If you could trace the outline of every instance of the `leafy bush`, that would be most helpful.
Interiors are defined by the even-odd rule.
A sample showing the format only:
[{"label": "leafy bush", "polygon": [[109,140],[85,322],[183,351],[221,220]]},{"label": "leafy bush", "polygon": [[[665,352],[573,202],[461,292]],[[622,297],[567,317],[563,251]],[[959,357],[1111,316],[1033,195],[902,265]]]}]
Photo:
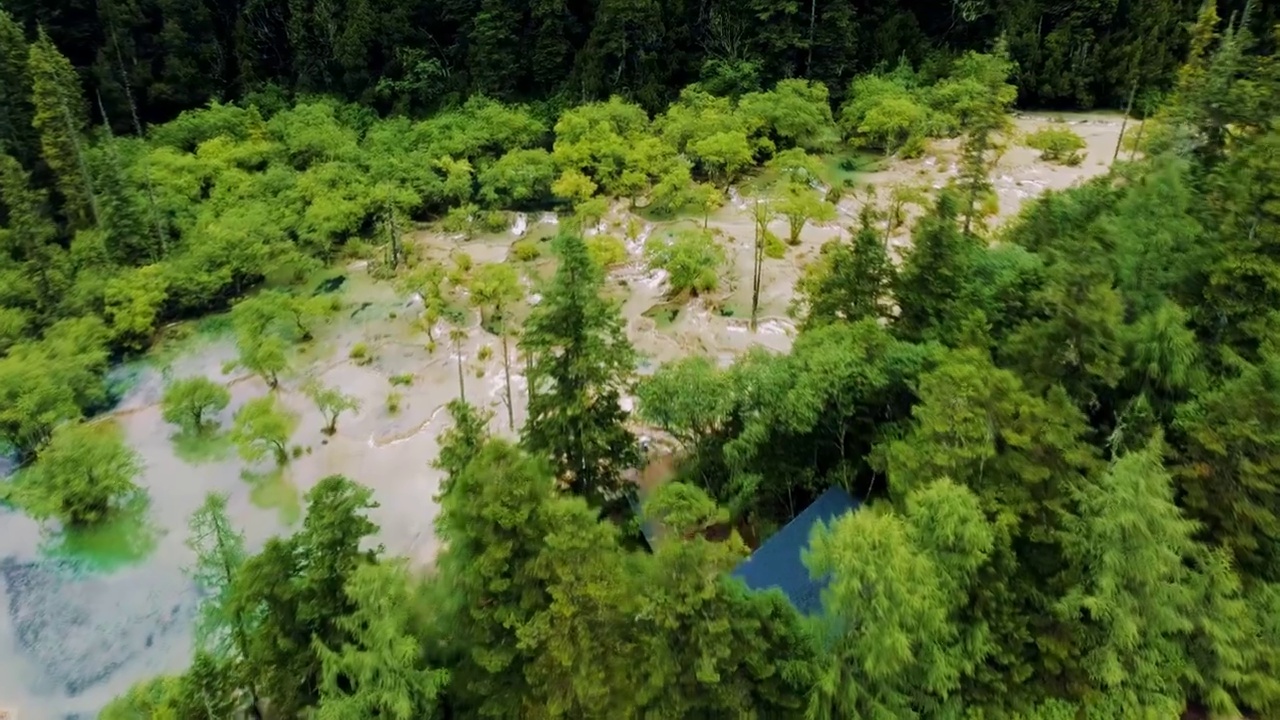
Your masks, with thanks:
[{"label": "leafy bush", "polygon": [[391,376],[388,380],[392,386],[411,386],[414,380],[414,375],[411,373],[404,373]]},{"label": "leafy bush", "polygon": [[671,294],[689,293],[696,296],[717,289],[719,280],[719,271],[726,258],[724,250],[711,233],[701,230],[679,232],[674,238],[653,238],[646,244],[645,253],[651,269],[665,269],[668,274]]},{"label": "leafy bush", "polygon": [[388,392],[385,403],[388,414],[394,415],[399,413],[402,405],[403,395],[397,391]]},{"label": "leafy bush", "polygon": [[541,249],[538,243],[531,239],[526,238],[516,241],[511,247],[511,251],[513,256],[517,261],[524,262],[535,260],[541,256]]},{"label": "leafy bush", "polygon": [[597,266],[606,269],[624,263],[628,258],[627,248],[621,239],[610,235],[599,234],[594,236],[586,238],[585,242],[590,256]]},{"label": "leafy bush", "polygon": [[1049,126],[1027,135],[1024,143],[1029,147],[1041,151],[1041,159],[1050,162],[1059,162],[1069,165],[1078,165],[1083,159],[1079,151],[1085,148],[1086,144],[1080,136],[1068,128],[1056,126]]},{"label": "leafy bush", "polygon": [[354,361],[357,365],[364,366],[370,364],[373,359],[371,352],[366,343],[362,342],[358,342],[353,346],[349,352],[349,358]]}]

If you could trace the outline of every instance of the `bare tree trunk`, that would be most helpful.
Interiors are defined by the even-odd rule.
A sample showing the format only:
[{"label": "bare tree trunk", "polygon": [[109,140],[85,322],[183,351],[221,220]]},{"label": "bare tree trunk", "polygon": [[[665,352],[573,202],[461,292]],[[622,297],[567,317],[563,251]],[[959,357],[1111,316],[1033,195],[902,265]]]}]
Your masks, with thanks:
[{"label": "bare tree trunk", "polygon": [[[109,26],[113,48],[121,75],[122,85],[130,108],[132,121],[136,135],[139,139],[143,139],[144,135],[128,75],[118,41],[114,19],[109,19]],[[149,163],[144,152],[141,164],[148,197],[149,218],[153,225],[161,256],[167,255],[167,244],[164,231],[157,214],[154,190],[149,169]],[[106,118],[105,107],[102,112],[105,123],[109,129],[109,123]],[[102,102],[99,94],[99,104],[101,109]]]},{"label": "bare tree trunk", "polygon": [[505,389],[506,402],[510,428],[515,431],[513,401],[511,383],[511,377],[509,351],[508,344],[508,334],[503,326],[501,335],[503,358]]},{"label": "bare tree trunk", "polygon": [[811,0],[810,13],[810,19],[808,35],[808,43],[806,65],[806,75],[811,75],[812,71],[812,63],[816,16],[816,0]]},{"label": "bare tree trunk", "polygon": [[93,221],[95,227],[101,228],[101,217],[96,194],[89,169],[84,157],[79,138],[64,97],[59,94],[59,102],[68,134],[71,139],[88,197]]},{"label": "bare tree trunk", "polygon": [[1130,158],[1131,162],[1138,151],[1145,128],[1146,118],[1145,116],[1141,121],[1139,125],[1138,131],[1135,137],[1134,144],[1130,154]]},{"label": "bare tree trunk", "polygon": [[456,358],[459,387],[459,398],[462,402],[466,403],[465,392],[465,386],[463,362],[460,340],[456,335],[454,338],[454,347]]},{"label": "bare tree trunk", "polygon": [[1128,98],[1122,124],[1113,155],[1113,163],[1117,160],[1121,149],[1128,121],[1131,113],[1135,98],[1137,89],[1137,82],[1135,80]]}]

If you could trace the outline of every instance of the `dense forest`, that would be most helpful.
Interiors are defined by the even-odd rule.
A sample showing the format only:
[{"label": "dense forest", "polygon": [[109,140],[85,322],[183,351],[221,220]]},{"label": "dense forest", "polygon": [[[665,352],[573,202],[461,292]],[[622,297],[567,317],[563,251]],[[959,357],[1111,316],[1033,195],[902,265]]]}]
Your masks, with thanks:
[{"label": "dense forest", "polygon": [[[29,37],[41,27],[72,62],[92,97],[102,96],[104,110],[118,132],[126,131],[134,108],[144,122],[160,122],[212,101],[275,100],[311,93],[329,94],[383,110],[428,110],[477,94],[506,101],[548,101],[557,108],[619,94],[657,112],[684,86],[699,80],[719,94],[741,94],[790,77],[821,81],[840,99],[853,76],[904,60],[921,67],[966,50],[987,50],[1000,36],[1007,40],[1023,105],[1065,107],[1120,106],[1133,88],[1153,99],[1169,89],[1188,42],[1186,30],[1199,8],[1199,0],[1098,0],[1087,2],[960,0],[901,0],[894,2],[843,0],[716,2],[712,0],[450,0],[430,4],[413,0],[290,0],[281,3],[262,0],[6,0],[5,6]],[[1273,3],[1255,3],[1250,22],[1265,43],[1277,12]],[[14,78],[7,66],[0,78],[2,96],[12,98]],[[1224,18],[1245,10],[1242,0],[1218,8]]]},{"label": "dense forest", "polygon": [[[515,346],[530,392],[518,443],[495,435],[494,419],[458,395],[439,455],[442,551],[427,574],[384,551],[368,513],[378,499],[354,477],[326,476],[308,493],[301,528],[251,554],[217,493],[191,517],[192,577],[203,591],[190,670],[140,683],[105,709],[102,718],[867,718],[1169,719],[1192,707],[1220,716],[1280,717],[1280,129],[1275,7],[1145,2],[892,4],[663,1],[370,3],[154,0],[57,3],[5,0],[0,41],[0,435],[24,464],[0,499],[66,528],[97,524],[135,491],[140,461],[124,442],[85,421],[112,402],[106,367],[151,345],[162,323],[228,309],[240,365],[275,391],[295,347],[335,310],[330,300],[287,289],[341,256],[372,256],[371,272],[422,298],[424,316],[471,312]],[[829,243],[797,289],[798,336],[788,354],[752,350],[724,368],[708,357],[685,357],[642,379],[587,228],[616,203],[704,219],[748,175],[773,178],[755,205],[756,293],[779,218],[797,235],[848,188],[813,194],[820,155],[845,146],[909,156],[937,137],[961,137],[960,173],[913,217],[871,198],[846,238]],[[1133,122],[1127,157],[1102,178],[1037,200],[1000,228],[987,221],[991,166],[1014,105],[1129,105],[1147,119]],[[432,265],[401,240],[415,222],[435,222],[461,236],[507,226],[512,209],[560,212],[554,272],[520,323],[507,322],[523,292],[510,268]],[[742,537],[767,533],[832,484],[869,501],[815,534],[805,564],[827,581],[820,615],[803,617],[778,592],[752,593],[726,573],[749,552]],[[632,422],[663,429],[679,444],[678,473],[641,510],[671,531],[652,552],[641,548],[618,500],[640,454]],[[289,463],[290,422],[269,393],[238,409],[230,435],[246,460]],[[193,377],[165,389],[164,419],[198,435],[229,399],[220,383]],[[702,289],[711,240],[697,235],[658,258],[687,293]],[[333,388],[308,387],[331,432],[357,402]],[[899,263],[886,250],[887,235],[908,223],[912,244]]]}]

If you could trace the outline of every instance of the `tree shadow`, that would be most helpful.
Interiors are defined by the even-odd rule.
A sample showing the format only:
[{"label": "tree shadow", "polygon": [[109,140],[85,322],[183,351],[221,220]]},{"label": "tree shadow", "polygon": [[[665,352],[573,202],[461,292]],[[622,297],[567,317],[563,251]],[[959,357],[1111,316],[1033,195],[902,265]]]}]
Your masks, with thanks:
[{"label": "tree shadow", "polygon": [[46,535],[40,546],[41,553],[51,558],[69,561],[90,571],[109,571],[138,563],[147,558],[156,547],[159,539],[165,533],[148,517],[149,499],[146,494],[140,492],[100,523],[89,527],[65,529],[55,534]]},{"label": "tree shadow", "polygon": [[219,430],[206,430],[202,432],[194,432],[183,430],[170,436],[175,455],[186,463],[193,465],[207,464],[226,460],[231,454],[233,446],[229,433]]},{"label": "tree shadow", "polygon": [[264,472],[257,472],[245,469],[241,471],[241,479],[251,485],[250,501],[259,508],[276,510],[280,521],[286,525],[293,525],[300,519],[302,510],[301,495],[297,487],[285,476],[284,468],[277,468]]}]

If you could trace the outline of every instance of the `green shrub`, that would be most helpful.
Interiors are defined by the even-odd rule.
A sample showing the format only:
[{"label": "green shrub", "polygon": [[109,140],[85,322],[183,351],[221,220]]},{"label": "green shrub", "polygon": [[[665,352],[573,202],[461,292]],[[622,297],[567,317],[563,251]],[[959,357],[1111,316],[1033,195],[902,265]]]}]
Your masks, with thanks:
[{"label": "green shrub", "polygon": [[719,271],[726,258],[724,250],[710,232],[700,229],[680,232],[672,239],[660,237],[653,238],[646,244],[645,253],[651,269],[664,269],[668,273],[671,292],[677,294],[689,293],[696,296],[714,290],[718,287]]},{"label": "green shrub", "polygon": [[507,213],[497,210],[481,211],[479,219],[479,224],[486,232],[495,233],[504,232],[509,226],[509,221]]},{"label": "green shrub", "polygon": [[1028,147],[1041,151],[1041,159],[1050,162],[1058,162],[1070,165],[1078,165],[1083,159],[1078,152],[1086,147],[1084,140],[1077,134],[1068,128],[1049,126],[1041,129],[1026,136],[1025,143]]},{"label": "green shrub", "polygon": [[773,259],[780,259],[786,256],[786,245],[781,238],[772,232],[766,231],[764,242],[764,253],[766,257]]},{"label": "green shrub", "polygon": [[374,359],[369,348],[364,342],[358,342],[353,346],[349,352],[349,358],[358,365],[363,366],[370,364]]},{"label": "green shrub", "polygon": [[606,269],[624,263],[628,256],[626,247],[622,240],[611,235],[599,234],[585,239],[589,254],[599,267]]},{"label": "green shrub", "polygon": [[388,393],[385,403],[387,413],[393,415],[398,414],[401,409],[403,396],[400,392],[394,391]]},{"label": "green shrub", "polygon": [[511,247],[511,251],[513,256],[517,261],[524,262],[535,260],[541,256],[541,249],[538,243],[531,239],[526,238],[516,241]]},{"label": "green shrub", "polygon": [[485,345],[480,347],[477,353],[477,359],[482,362],[485,362],[492,358],[493,351],[490,345]]},{"label": "green shrub", "polygon": [[411,373],[404,373],[391,376],[388,380],[392,386],[411,386],[414,380],[414,375]]}]

